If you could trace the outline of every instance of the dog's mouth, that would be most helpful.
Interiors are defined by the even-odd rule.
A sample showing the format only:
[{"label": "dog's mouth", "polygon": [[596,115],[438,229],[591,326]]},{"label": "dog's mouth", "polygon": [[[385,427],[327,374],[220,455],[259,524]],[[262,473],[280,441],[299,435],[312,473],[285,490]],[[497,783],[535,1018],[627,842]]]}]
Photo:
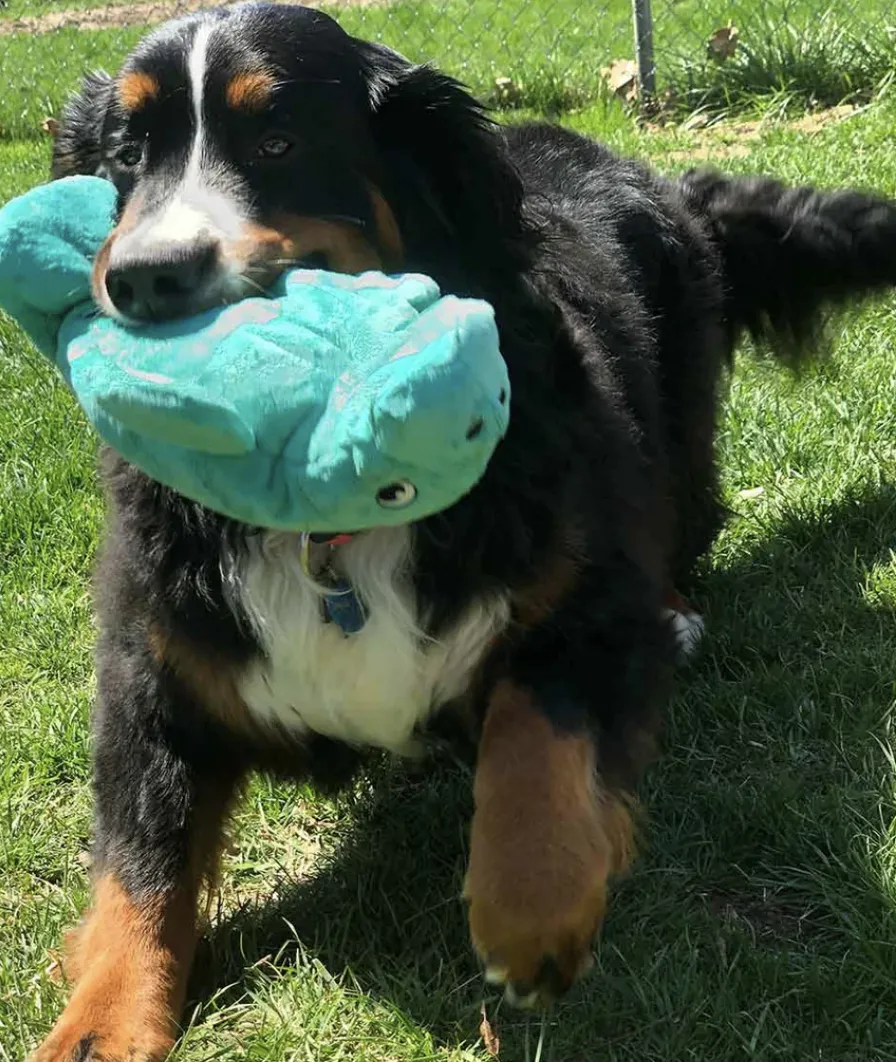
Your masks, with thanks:
[{"label": "dog's mouth", "polygon": [[222,251],[221,259],[223,268],[239,283],[240,279],[259,289],[267,288],[284,271],[291,268],[327,269],[331,271],[352,275],[383,268],[384,260],[363,223],[351,218],[335,217],[324,218],[278,215],[263,223],[245,223],[239,239]]},{"label": "dog's mouth", "polygon": [[324,533],[316,532],[310,532],[308,535],[310,542],[316,545],[328,545],[332,547],[346,544],[356,536],[359,532],[328,532]]},{"label": "dog's mouth", "polygon": [[[92,273],[92,287],[95,300],[105,314],[131,325],[182,318],[266,292],[282,273],[293,268],[320,269],[355,276],[368,271],[399,268],[402,249],[393,215],[384,204],[372,221],[345,215],[309,216],[279,212],[258,221],[242,220],[230,225],[218,224],[214,196],[204,205],[183,204],[170,218],[166,211],[144,214],[142,198],[135,196],[96,256]],[[170,232],[175,222],[185,228],[185,232]]]},{"label": "dog's mouth", "polygon": [[[417,497],[417,487],[408,480],[403,479],[387,483],[376,492],[376,500],[381,509],[400,510],[411,506]],[[325,545],[333,548],[346,544],[364,532],[355,530],[338,532],[309,532],[304,535],[310,545]]]}]

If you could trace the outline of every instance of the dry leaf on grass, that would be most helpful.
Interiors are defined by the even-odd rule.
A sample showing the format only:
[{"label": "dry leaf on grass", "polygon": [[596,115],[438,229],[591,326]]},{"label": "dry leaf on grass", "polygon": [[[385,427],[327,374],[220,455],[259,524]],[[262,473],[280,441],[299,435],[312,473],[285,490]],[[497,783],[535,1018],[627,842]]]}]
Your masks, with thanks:
[{"label": "dry leaf on grass", "polygon": [[498,1058],[500,1050],[500,1039],[495,1031],[488,1018],[484,1001],[481,1006],[481,1021],[479,1031],[487,1052],[492,1057]]},{"label": "dry leaf on grass", "polygon": [[495,77],[494,84],[496,98],[503,104],[518,104],[521,98],[521,88],[512,78],[504,76]]},{"label": "dry leaf on grass", "polygon": [[736,53],[739,40],[739,31],[734,25],[729,25],[715,30],[708,40],[707,49],[709,57],[719,62],[723,62],[733,57]]},{"label": "dry leaf on grass", "polygon": [[60,128],[60,124],[54,117],[47,117],[40,124],[41,132],[54,138],[58,135]]},{"label": "dry leaf on grass", "polygon": [[612,92],[618,97],[626,102],[631,102],[637,99],[638,93],[637,64],[631,59],[617,59],[612,61],[608,67],[602,68],[601,75]]}]

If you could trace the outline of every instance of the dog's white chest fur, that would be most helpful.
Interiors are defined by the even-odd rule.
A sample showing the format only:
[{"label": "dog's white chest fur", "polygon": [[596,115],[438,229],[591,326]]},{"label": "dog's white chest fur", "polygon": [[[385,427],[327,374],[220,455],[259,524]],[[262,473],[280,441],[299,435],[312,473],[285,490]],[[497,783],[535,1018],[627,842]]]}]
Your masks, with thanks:
[{"label": "dog's white chest fur", "polygon": [[252,665],[241,681],[241,693],[248,708],[260,721],[302,731],[306,729],[344,741],[402,751],[408,747],[415,727],[437,707],[461,695],[494,636],[506,625],[509,611],[506,600],[474,603],[456,626],[435,642],[421,634],[411,583],[411,533],[405,527],[368,532],[337,548],[338,566],[364,602],[369,616],[362,630],[346,637],[337,625],[321,620],[320,590],[301,567],[298,535],[271,533],[253,538],[244,554],[225,565],[225,583],[232,599],[250,619],[266,657]]}]

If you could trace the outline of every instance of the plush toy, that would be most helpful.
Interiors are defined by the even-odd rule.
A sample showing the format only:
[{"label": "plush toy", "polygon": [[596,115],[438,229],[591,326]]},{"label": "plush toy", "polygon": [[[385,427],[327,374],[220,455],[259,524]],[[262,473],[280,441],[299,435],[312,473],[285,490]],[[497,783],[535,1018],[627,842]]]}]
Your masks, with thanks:
[{"label": "plush toy", "polygon": [[94,177],[73,177],[38,187],[0,209],[0,303],[62,373],[92,425],[115,450],[154,479],[223,514],[255,526],[323,533],[355,531],[416,520],[450,506],[477,484],[508,425],[510,389],[491,307],[481,301],[442,296],[432,279],[413,274],[391,277],[372,271],[357,277],[301,268],[285,273],[267,294],[181,320],[130,328],[101,315],[89,292],[93,258],[112,228],[117,194],[110,183]]}]

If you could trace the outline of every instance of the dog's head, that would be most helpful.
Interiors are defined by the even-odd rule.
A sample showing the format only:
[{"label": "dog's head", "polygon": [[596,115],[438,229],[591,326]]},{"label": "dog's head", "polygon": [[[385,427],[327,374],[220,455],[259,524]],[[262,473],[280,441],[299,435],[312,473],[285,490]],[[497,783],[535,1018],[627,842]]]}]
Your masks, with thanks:
[{"label": "dog's head", "polygon": [[300,7],[248,4],[188,17],[162,26],[139,45],[116,77],[91,74],[65,110],[54,150],[53,176],[92,173],[113,181],[119,192],[119,221],[98,256],[94,270],[94,293],[106,311],[128,319],[161,319],[194,312],[264,289],[281,270],[302,260],[352,274],[370,268],[423,270],[454,286],[484,270],[508,268],[508,253],[522,238],[520,184],[497,133],[474,100],[453,80],[427,67],[414,66],[387,48],[352,38],[324,13]]}]

